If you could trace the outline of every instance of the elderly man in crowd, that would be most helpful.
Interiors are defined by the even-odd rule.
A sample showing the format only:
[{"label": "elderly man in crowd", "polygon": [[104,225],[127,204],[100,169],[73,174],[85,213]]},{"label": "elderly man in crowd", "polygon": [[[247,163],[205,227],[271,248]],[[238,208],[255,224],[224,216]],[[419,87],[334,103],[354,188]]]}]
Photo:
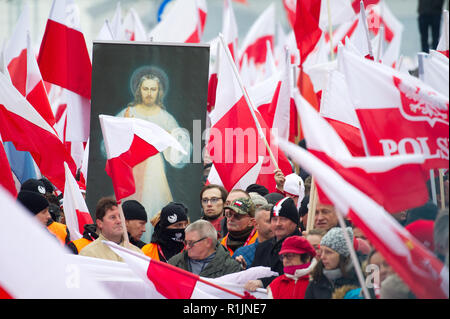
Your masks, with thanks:
[{"label": "elderly man in crowd", "polygon": [[233,260],[225,248],[217,241],[217,232],[210,222],[203,220],[199,220],[187,226],[185,230],[185,250],[169,259],[168,263],[175,266],[203,277],[214,278],[239,271],[242,269],[240,264],[237,261]]}]

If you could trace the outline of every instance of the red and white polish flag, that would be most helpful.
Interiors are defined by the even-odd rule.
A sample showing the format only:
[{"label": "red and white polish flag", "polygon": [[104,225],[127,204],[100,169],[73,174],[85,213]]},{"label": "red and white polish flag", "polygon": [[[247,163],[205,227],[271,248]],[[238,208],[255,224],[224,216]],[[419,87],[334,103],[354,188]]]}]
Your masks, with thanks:
[{"label": "red and white polish flag", "polygon": [[71,91],[89,100],[91,97],[91,78],[92,68],[90,59],[83,34],[78,23],[74,0],[54,0],[52,6],[41,45],[38,60],[39,67],[42,75],[45,81],[58,85]]},{"label": "red and white polish flag", "polygon": [[[348,182],[370,197],[380,205],[384,206],[387,211],[394,213],[423,205],[428,199],[428,194],[426,186],[426,175],[421,166],[424,161],[424,155],[400,155],[388,157],[379,156],[365,157],[353,157],[340,137],[327,121],[321,117],[307,101],[303,99],[299,106],[299,112],[308,150],[326,164],[332,168]],[[318,182],[319,196],[321,202],[330,203],[325,197]]]},{"label": "red and white polish flag", "polygon": [[[90,298],[109,299],[113,296],[98,282],[94,279],[90,272],[73,263],[70,252],[65,248],[49,233],[45,227],[36,221],[31,214],[0,186],[0,200],[1,206],[0,219],[9,221],[0,223],[0,239],[4,244],[0,245],[0,253],[3,257],[0,261],[0,298],[33,299],[79,299]],[[16,239],[11,241],[11,237]]]},{"label": "red and white polish flag", "polygon": [[139,16],[136,11],[131,7],[125,18],[121,27],[123,34],[123,40],[130,41],[147,41],[147,35],[143,24]]},{"label": "red and white polish flag", "polygon": [[47,95],[38,65],[34,53],[29,33],[30,32],[29,21],[29,9],[26,5],[20,16],[12,34],[11,39],[6,46],[4,50],[5,63],[12,82],[17,89],[31,104],[52,127],[56,123]]},{"label": "red and white polish flag", "polygon": [[70,238],[72,241],[83,237],[82,235],[84,231],[84,225],[89,224],[93,224],[93,221],[81,192],[78,184],[72,174],[67,164],[64,162],[66,180],[65,185],[63,197],[63,204],[66,223],[70,233]]},{"label": "red and white polish flag", "polygon": [[342,57],[345,77],[350,88],[349,92],[361,126],[361,130],[370,155],[382,155],[387,156],[399,154],[425,154],[426,161],[424,165],[425,169],[442,168],[447,168],[449,164],[449,98],[442,95],[421,81],[407,74],[400,73],[389,67],[359,57],[344,50]]},{"label": "red and white polish flag", "polygon": [[107,155],[106,172],[111,177],[116,197],[118,201],[135,193],[135,184],[132,168],[146,159],[159,153],[170,147],[186,155],[186,152],[176,139],[166,131],[157,125],[147,121],[135,118],[122,118],[105,115],[99,115],[100,122],[104,140]]},{"label": "red and white polish flag", "polygon": [[71,156],[67,153],[65,148],[54,130],[8,80],[5,75],[0,74],[0,133],[4,141],[11,141],[18,150],[29,152],[43,175],[47,177],[59,190],[64,191],[65,175],[63,162],[67,162],[73,174],[75,174],[76,167]]},{"label": "red and white polish flag", "polygon": [[225,41],[229,48],[231,54],[234,60],[236,60],[236,56],[238,47],[238,28],[234,12],[232,5],[231,0],[224,0],[223,12],[222,33]]},{"label": "red and white polish flag", "polygon": [[[271,161],[263,139],[260,133],[264,134],[275,157],[278,161],[278,165],[287,176],[293,171],[288,161],[278,149],[271,139],[271,131],[257,110],[253,109],[254,113],[262,131],[260,132],[251,111],[250,107],[245,99],[243,91],[233,71],[233,67],[222,45],[220,49],[219,69],[216,105],[210,116],[212,127],[210,131],[210,138],[207,148],[214,166],[213,173],[217,173],[219,178],[214,178],[215,182],[220,179],[225,189],[230,190],[243,185],[240,181],[246,176],[246,183],[257,183],[265,186],[270,190],[274,190],[276,185],[273,177],[274,165]],[[255,166],[259,165],[261,155],[264,159],[260,172],[256,174]],[[247,178],[250,171],[257,179],[252,182]],[[212,179],[208,180],[212,183]]]},{"label": "red and white polish flag", "polygon": [[320,112],[323,118],[327,120],[345,144],[352,156],[365,156],[365,152],[362,140],[359,121],[348,92],[348,87],[343,74],[336,70],[329,71],[326,87],[323,91]]},{"label": "red and white polish flag", "polygon": [[[162,298],[173,299],[214,299],[221,298],[225,299],[248,298],[256,298],[240,289],[238,289],[236,284],[226,288],[220,281],[220,277],[216,279],[204,278],[169,264],[151,259],[144,255],[131,251],[112,242],[104,241],[115,253],[122,257],[132,271],[148,285],[154,289]],[[270,276],[270,271],[262,271]]]},{"label": "red and white polish flag", "polygon": [[352,221],[356,227],[360,228],[377,251],[381,253],[387,262],[408,286],[418,299],[449,299],[449,269],[429,250],[403,227],[378,204],[365,194],[348,182],[333,169],[312,154],[291,143],[284,141],[280,141],[280,148],[296,163],[312,174],[326,195],[336,207],[337,211]]},{"label": "red and white polish flag", "polygon": [[444,62],[438,58],[430,54],[422,53],[418,53],[419,65],[419,78],[424,82],[448,98],[449,96],[449,65],[448,60]]},{"label": "red and white polish flag", "polygon": [[269,41],[272,48],[274,47],[275,27],[275,7],[272,3],[258,18],[252,25],[242,43],[239,52],[239,66],[242,66],[244,56],[247,55],[248,60],[256,65],[259,65],[265,63],[267,47],[267,41]]},{"label": "red and white polish flag", "polygon": [[148,34],[152,41],[167,42],[199,43],[203,34],[205,24],[207,15],[207,6],[205,0],[175,0],[170,10],[160,23],[158,23],[152,31]]}]

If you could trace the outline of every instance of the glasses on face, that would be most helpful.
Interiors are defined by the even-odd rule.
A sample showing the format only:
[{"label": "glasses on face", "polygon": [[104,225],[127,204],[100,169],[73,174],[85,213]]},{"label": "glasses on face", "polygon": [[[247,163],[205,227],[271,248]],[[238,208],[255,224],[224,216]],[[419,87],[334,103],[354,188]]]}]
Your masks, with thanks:
[{"label": "glasses on face", "polygon": [[201,241],[207,238],[208,237],[204,237],[196,241],[183,241],[183,242],[186,247],[190,247],[191,248],[196,244]]},{"label": "glasses on face", "polygon": [[288,253],[280,255],[280,260],[283,261],[285,259],[289,260],[289,261],[293,259],[296,255],[297,254],[291,253]]},{"label": "glasses on face", "polygon": [[213,197],[211,198],[204,198],[201,200],[202,204],[203,204],[207,205],[209,201],[210,202],[212,203],[210,204],[216,204],[220,199],[221,201],[221,198]]},{"label": "glasses on face", "polygon": [[228,220],[229,219],[233,218],[237,220],[241,220],[243,218],[247,216],[247,215],[238,214],[233,212],[229,210],[226,210],[225,212],[225,216]]}]

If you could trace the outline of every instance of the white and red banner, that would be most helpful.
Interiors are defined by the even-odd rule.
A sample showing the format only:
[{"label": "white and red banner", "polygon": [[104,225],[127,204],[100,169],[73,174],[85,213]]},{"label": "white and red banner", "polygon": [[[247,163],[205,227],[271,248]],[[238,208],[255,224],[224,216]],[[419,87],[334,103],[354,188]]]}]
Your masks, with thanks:
[{"label": "white and red banner", "polygon": [[[287,176],[293,171],[286,158],[271,141],[270,129],[257,110],[248,104],[238,80],[233,70],[233,65],[221,44],[217,92],[215,109],[211,113],[211,122],[210,139],[207,147],[217,173],[225,188],[229,190],[236,188],[240,180],[258,164],[262,155],[264,159],[264,163],[257,179],[249,184],[256,183],[266,186],[270,190],[275,190],[275,183],[273,177],[274,165],[271,160],[263,139],[266,138],[272,152],[280,167]],[[260,126],[261,131],[252,114],[252,110]]]},{"label": "white and red banner", "polygon": [[207,15],[207,8],[205,0],[175,0],[168,13],[164,17],[149,34],[149,38],[156,42],[172,42],[199,43],[203,34],[205,24]]},{"label": "white and red banner", "polygon": [[17,89],[31,104],[52,127],[56,123],[47,95],[32,45],[31,45],[29,21],[29,8],[26,6],[21,14],[15,27],[10,40],[4,50],[5,63],[12,82]]},{"label": "white and red banner", "polygon": [[139,16],[136,11],[132,8],[130,8],[125,18],[121,27],[123,34],[124,40],[129,41],[147,41],[147,34],[144,26]]},{"label": "white and red banner", "polygon": [[227,275],[217,278],[204,278],[171,265],[163,262],[153,260],[144,255],[133,252],[114,243],[104,241],[115,253],[122,257],[129,267],[143,282],[154,290],[161,298],[176,299],[215,299],[220,298],[224,299],[249,298],[267,298],[265,290],[259,289],[255,292],[250,294],[243,289],[244,283],[250,280],[276,275],[269,267],[256,267],[240,272]]},{"label": "white and red banner", "polygon": [[449,26],[449,11],[444,9],[443,14],[443,26],[439,42],[437,47],[436,50],[444,55],[448,58],[449,58],[449,33],[450,35]]},{"label": "white and red banner", "polygon": [[344,75],[336,70],[330,71],[329,70],[326,88],[323,90],[320,110],[320,114],[327,120],[329,124],[333,127],[347,147],[352,156],[365,156],[365,152],[361,135],[359,121],[348,92],[348,87]]},{"label": "white and red banner", "polygon": [[238,47],[238,28],[234,12],[232,5],[231,0],[224,0],[222,28],[222,32],[224,39],[227,44],[232,55],[234,60],[236,60],[236,56]]},{"label": "white and red banner", "polygon": [[266,58],[267,45],[267,41],[269,41],[273,49],[274,44],[275,30],[275,7],[273,3],[268,7],[263,12],[253,24],[247,34],[240,46],[239,55],[239,63],[240,67],[246,54],[249,62],[253,62],[256,66],[264,63]]},{"label": "white and red banner", "polygon": [[78,184],[66,163],[64,163],[66,180],[63,197],[63,205],[66,224],[70,233],[70,240],[72,241],[83,237],[84,225],[89,224],[93,224],[93,221]]},{"label": "white and red banner", "polygon": [[[353,157],[342,140],[335,131],[315,110],[308,102],[302,99],[298,107],[301,119],[302,126],[308,150],[329,166],[334,169],[348,182],[370,197],[389,212],[394,213],[423,205],[428,199],[428,194],[426,186],[427,175],[422,169],[421,165],[424,161],[424,155],[385,157],[381,156],[363,157]],[[328,202],[321,191],[320,183],[318,183],[320,202]]]},{"label": "white and red banner", "polygon": [[174,137],[156,124],[143,120],[135,118],[122,118],[104,115],[99,115],[107,156],[106,172],[111,177],[116,197],[118,201],[130,195],[134,194],[136,190],[132,168],[146,159],[159,153],[170,147],[186,155],[186,152]]},{"label": "white and red banner", "polygon": [[367,148],[370,155],[383,155],[387,156],[399,154],[424,154],[426,159],[425,168],[448,168],[449,162],[449,99],[435,90],[413,77],[396,71],[384,65],[363,59],[344,50],[342,58],[345,74],[350,94],[357,113]]},{"label": "white and red banner", "polygon": [[60,245],[59,241],[22,206],[0,186],[0,201],[1,205],[0,216],[1,220],[9,222],[0,222],[0,241],[5,244],[0,245],[0,254],[4,257],[0,258],[0,297],[6,297],[20,299],[108,299],[113,296],[104,288],[100,282],[95,280],[88,271],[79,267],[71,261],[72,256],[68,250]]},{"label": "white and red banner", "polygon": [[17,90],[1,72],[0,75],[0,133],[4,141],[11,141],[17,150],[28,151],[32,156],[35,162],[38,166],[42,174],[48,178],[59,190],[63,191],[65,181],[64,162],[67,162],[73,174],[75,174],[76,167],[71,156],[67,153],[65,148],[54,130]]},{"label": "white and red banner", "polygon": [[337,211],[350,220],[361,230],[377,251],[383,255],[386,261],[409,287],[415,296],[420,299],[449,299],[449,270],[439,259],[403,227],[379,205],[365,194],[346,181],[335,171],[312,154],[291,143],[280,141],[280,147],[293,161],[312,174],[327,196],[334,204]]}]

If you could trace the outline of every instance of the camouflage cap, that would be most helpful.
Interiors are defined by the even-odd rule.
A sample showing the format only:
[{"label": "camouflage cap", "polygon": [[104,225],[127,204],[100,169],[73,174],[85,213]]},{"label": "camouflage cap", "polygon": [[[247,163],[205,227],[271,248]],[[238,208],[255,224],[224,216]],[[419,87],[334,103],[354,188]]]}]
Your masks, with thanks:
[{"label": "camouflage cap", "polygon": [[247,214],[251,217],[255,217],[255,206],[251,198],[239,198],[235,200],[229,205],[224,207],[230,209],[234,211],[235,213],[243,215],[247,215]]}]

